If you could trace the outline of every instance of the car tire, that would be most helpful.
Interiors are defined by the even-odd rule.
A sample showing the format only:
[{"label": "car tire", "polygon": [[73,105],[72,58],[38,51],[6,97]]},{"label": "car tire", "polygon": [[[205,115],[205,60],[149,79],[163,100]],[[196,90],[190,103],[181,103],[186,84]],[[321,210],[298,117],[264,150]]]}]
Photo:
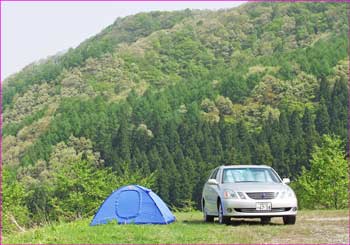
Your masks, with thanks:
[{"label": "car tire", "polygon": [[261,224],[265,225],[270,223],[271,221],[271,217],[262,217],[260,218],[261,220]]},{"label": "car tire", "polygon": [[284,224],[287,225],[294,225],[296,222],[296,216],[284,216],[283,219]]},{"label": "car tire", "polygon": [[207,214],[204,210],[203,212],[203,216],[204,222],[213,222],[214,220],[214,216],[208,215]]},{"label": "car tire", "polygon": [[203,203],[203,209],[202,207],[203,212],[203,216],[204,222],[213,222],[214,220],[214,216],[208,215],[205,209],[204,202]]},{"label": "car tire", "polygon": [[226,216],[223,215],[223,207],[221,202],[219,200],[218,207],[218,213],[219,223],[222,224],[229,224],[230,222],[230,217]]}]

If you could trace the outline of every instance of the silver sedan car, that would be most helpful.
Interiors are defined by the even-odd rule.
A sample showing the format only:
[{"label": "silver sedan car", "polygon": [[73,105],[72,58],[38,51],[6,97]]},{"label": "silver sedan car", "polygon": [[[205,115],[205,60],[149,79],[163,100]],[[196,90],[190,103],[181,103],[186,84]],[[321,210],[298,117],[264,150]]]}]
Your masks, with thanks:
[{"label": "silver sedan car", "polygon": [[260,218],[262,223],[269,223],[272,217],[282,217],[284,224],[295,224],[297,211],[297,199],[294,192],[288,185],[291,181],[287,178],[281,179],[274,169],[268,166],[258,165],[234,165],[230,166],[221,166],[213,170],[208,180],[204,186],[202,196],[202,208],[205,222],[214,222],[214,217],[218,217],[219,223],[226,224],[230,222],[230,218]]}]

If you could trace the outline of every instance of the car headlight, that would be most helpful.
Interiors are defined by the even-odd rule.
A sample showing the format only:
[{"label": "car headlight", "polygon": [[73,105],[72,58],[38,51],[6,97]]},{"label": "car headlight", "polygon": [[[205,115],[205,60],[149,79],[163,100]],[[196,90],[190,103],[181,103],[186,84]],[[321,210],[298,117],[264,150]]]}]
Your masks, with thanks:
[{"label": "car headlight", "polygon": [[246,197],[243,192],[236,192],[232,190],[227,190],[229,189],[225,190],[224,191],[224,198],[227,199],[246,199]]},{"label": "car headlight", "polygon": [[290,198],[295,198],[296,197],[294,192],[292,191],[294,190],[288,190],[287,192],[287,196]]},{"label": "car headlight", "polygon": [[237,193],[231,190],[224,190],[224,198],[227,199],[237,199],[238,197],[238,195],[236,194]]},{"label": "car headlight", "polygon": [[279,197],[280,199],[289,198],[294,198],[295,196],[294,192],[292,190],[288,189],[287,191],[280,192]]}]

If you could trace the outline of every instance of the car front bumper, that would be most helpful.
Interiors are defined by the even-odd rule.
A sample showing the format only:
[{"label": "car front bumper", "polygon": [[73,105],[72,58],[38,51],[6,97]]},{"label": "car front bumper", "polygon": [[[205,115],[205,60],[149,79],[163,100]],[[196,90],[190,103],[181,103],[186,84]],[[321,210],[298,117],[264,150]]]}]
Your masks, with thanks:
[{"label": "car front bumper", "polygon": [[[243,199],[224,199],[222,203],[223,205],[224,215],[234,217],[241,218],[271,217],[293,216],[297,214],[297,200],[294,198],[289,198],[287,199],[277,199],[265,200]],[[257,203],[271,203],[271,210],[267,211],[256,210]]]}]

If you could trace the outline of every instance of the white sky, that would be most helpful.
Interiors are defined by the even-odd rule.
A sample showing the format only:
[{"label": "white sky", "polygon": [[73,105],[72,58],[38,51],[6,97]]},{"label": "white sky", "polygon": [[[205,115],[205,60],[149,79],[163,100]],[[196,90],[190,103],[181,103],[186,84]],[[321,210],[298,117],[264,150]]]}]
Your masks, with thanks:
[{"label": "white sky", "polygon": [[71,47],[75,47],[84,40],[98,33],[103,29],[114,22],[117,17],[121,17],[141,12],[157,10],[203,9],[210,9],[231,8],[241,4],[244,2],[229,2],[225,1],[217,2],[200,2],[196,1],[182,2],[94,2],[15,2],[6,1],[1,3],[1,80],[14,73],[19,71],[27,65],[35,61],[57,53],[66,50]]}]

